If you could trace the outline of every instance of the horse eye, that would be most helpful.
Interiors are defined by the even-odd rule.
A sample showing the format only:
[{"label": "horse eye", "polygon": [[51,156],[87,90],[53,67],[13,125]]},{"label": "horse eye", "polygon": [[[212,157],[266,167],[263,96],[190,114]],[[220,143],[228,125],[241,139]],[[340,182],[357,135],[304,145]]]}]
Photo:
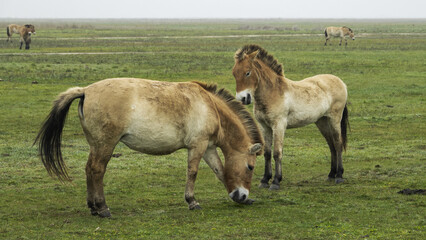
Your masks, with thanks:
[{"label": "horse eye", "polygon": [[250,76],[251,72],[252,71],[248,71],[246,74],[246,77]]},{"label": "horse eye", "polygon": [[254,168],[254,166],[250,165],[247,166],[250,171],[252,171]]}]

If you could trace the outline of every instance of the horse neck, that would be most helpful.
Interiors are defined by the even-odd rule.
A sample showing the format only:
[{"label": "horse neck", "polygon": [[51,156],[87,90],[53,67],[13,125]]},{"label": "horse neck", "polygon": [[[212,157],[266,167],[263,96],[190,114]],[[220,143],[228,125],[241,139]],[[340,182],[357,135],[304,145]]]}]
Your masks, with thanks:
[{"label": "horse neck", "polygon": [[250,143],[251,139],[249,135],[246,127],[240,119],[237,113],[228,107],[226,103],[222,102],[223,103],[216,103],[219,120],[219,126],[220,124],[217,140],[217,144],[222,150],[225,156],[232,154],[233,151],[243,150],[243,148],[249,146],[244,146],[244,143]]},{"label": "horse neck", "polygon": [[254,102],[260,104],[265,104],[269,100],[274,101],[278,97],[282,97],[287,89],[290,83],[288,79],[283,76],[279,75],[264,64],[262,62],[262,67],[256,69],[257,71],[259,82],[254,94]]},{"label": "horse neck", "polygon": [[349,29],[345,27],[343,27],[342,30],[343,30],[343,34],[345,35],[349,35],[350,33]]}]

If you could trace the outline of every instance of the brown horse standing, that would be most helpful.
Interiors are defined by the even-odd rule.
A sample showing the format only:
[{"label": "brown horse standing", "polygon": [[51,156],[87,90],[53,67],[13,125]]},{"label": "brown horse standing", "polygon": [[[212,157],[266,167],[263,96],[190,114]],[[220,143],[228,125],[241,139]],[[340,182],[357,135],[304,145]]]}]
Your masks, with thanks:
[{"label": "brown horse standing", "polygon": [[30,49],[31,37],[32,34],[36,34],[34,25],[28,24],[22,26],[14,24],[11,24],[7,26],[7,33],[8,37],[7,41],[11,41],[11,38],[14,33],[16,33],[20,35],[20,49],[22,49],[22,46],[25,41],[25,45],[26,43],[25,49]]},{"label": "brown horse standing", "polygon": [[284,77],[283,68],[274,57],[270,55],[262,48],[256,45],[247,45],[237,51],[235,55],[235,64],[232,71],[236,81],[237,99],[246,104],[250,104],[253,98],[254,104],[254,115],[262,127],[265,144],[264,154],[265,160],[265,171],[260,187],[269,187],[268,183],[272,176],[271,155],[272,143],[274,147],[273,155],[275,162],[275,176],[270,189],[279,189],[279,185],[282,178],[282,170],[281,165],[284,133],[287,128],[296,128],[315,123],[326,140],[329,146],[331,154],[331,170],[328,177],[338,183],[343,182],[342,150],[346,149],[346,130],[348,122],[348,114],[346,106],[347,100],[347,92],[346,85],[337,77],[333,75],[318,75],[299,81],[293,81]]},{"label": "brown horse standing", "polygon": [[[121,141],[130,148],[144,153],[158,155],[169,154],[181,148],[188,148],[188,164],[185,197],[190,210],[201,208],[194,198],[194,187],[200,159],[204,159],[225,186],[231,199],[239,203],[251,204],[252,200],[248,198],[253,170],[257,154],[261,154],[263,147],[263,139],[255,122],[242,104],[224,89],[216,91],[216,86],[197,82],[187,83],[172,83],[130,78],[103,80],[83,88],[79,87],[72,88],[60,94],[54,104],[35,141],[39,141],[39,152],[45,167],[50,174],[55,174],[61,179],[69,179],[61,153],[61,135],[67,113],[74,99],[80,98],[78,111],[82,128],[90,147],[89,159],[86,166],[87,186],[87,202],[92,214],[109,218],[110,212],[105,201],[103,186],[103,176],[116,144]],[[225,156],[225,165],[223,166],[216,149],[219,146]]]}]

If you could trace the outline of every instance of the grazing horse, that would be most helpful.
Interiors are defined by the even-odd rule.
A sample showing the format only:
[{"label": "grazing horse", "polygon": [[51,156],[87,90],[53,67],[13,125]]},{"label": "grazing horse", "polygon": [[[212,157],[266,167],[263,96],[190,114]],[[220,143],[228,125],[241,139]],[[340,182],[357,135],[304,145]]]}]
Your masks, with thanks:
[{"label": "grazing horse", "polygon": [[344,37],[348,35],[353,40],[355,40],[355,38],[353,30],[351,28],[344,26],[342,27],[327,27],[324,32],[326,40],[325,43],[325,45],[327,45],[327,41],[333,36],[334,37],[340,37],[340,41],[339,45],[343,44],[342,43],[342,40],[345,39],[345,45],[347,45],[347,39]]},{"label": "grazing horse", "polygon": [[25,49],[30,49],[31,37],[32,34],[36,34],[34,25],[28,24],[22,26],[14,24],[11,24],[7,26],[7,33],[8,37],[7,41],[11,41],[11,38],[14,33],[20,34],[20,49],[22,49],[22,46],[25,41],[25,45],[26,43]]},{"label": "grazing horse", "polygon": [[[250,204],[254,201],[248,198],[256,155],[263,153],[263,140],[261,133],[254,120],[242,104],[224,89],[216,90],[216,85],[210,85],[198,82],[173,83],[131,78],[119,78],[99,81],[84,88],[80,87],[70,88],[58,96],[34,143],[38,142],[41,159],[48,172],[62,180],[70,180],[61,153],[61,136],[66,116],[73,100],[80,98],[78,110],[81,125],[91,150],[86,167],[87,187],[87,202],[92,214],[102,217],[111,217],[110,212],[105,200],[103,188],[103,179],[107,165],[117,144],[121,141],[130,148],[147,154],[160,155],[169,154],[184,147],[188,150],[187,169],[187,178],[185,192],[185,198],[190,210],[201,208],[194,198],[194,186],[201,157],[205,160],[220,181],[224,184],[231,199],[239,203]],[[223,166],[216,149],[218,147],[223,151],[225,161]]]},{"label": "grazing horse", "polygon": [[283,150],[283,140],[286,129],[301,127],[311,123],[315,123],[326,140],[329,146],[331,154],[331,170],[328,176],[329,180],[333,180],[337,183],[343,182],[342,150],[346,149],[347,138],[346,134],[348,121],[347,100],[347,91],[346,86],[340,78],[330,74],[318,75],[299,81],[295,81],[285,78],[282,65],[262,48],[256,45],[247,45],[235,52],[235,64],[232,71],[236,81],[236,98],[246,104],[254,103],[254,114],[262,129],[265,143],[264,151],[265,165],[265,172],[260,187],[269,187],[268,183],[272,176],[271,155],[272,144],[274,145],[273,156],[275,163],[275,176],[270,189],[274,190],[279,189],[279,185],[282,178],[282,169],[281,165]]}]

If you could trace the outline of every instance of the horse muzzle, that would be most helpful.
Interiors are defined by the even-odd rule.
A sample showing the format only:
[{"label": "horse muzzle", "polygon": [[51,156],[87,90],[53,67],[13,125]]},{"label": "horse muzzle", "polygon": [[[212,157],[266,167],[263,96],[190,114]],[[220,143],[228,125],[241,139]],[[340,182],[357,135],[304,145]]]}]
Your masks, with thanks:
[{"label": "horse muzzle", "polygon": [[251,103],[252,99],[251,94],[248,90],[243,90],[245,91],[238,92],[236,96],[236,99],[242,102],[243,105],[249,105]]},{"label": "horse muzzle", "polygon": [[230,198],[234,201],[238,203],[245,203],[249,200],[248,198],[249,192],[246,188],[242,187],[239,187],[235,189],[230,193],[229,194]]}]

